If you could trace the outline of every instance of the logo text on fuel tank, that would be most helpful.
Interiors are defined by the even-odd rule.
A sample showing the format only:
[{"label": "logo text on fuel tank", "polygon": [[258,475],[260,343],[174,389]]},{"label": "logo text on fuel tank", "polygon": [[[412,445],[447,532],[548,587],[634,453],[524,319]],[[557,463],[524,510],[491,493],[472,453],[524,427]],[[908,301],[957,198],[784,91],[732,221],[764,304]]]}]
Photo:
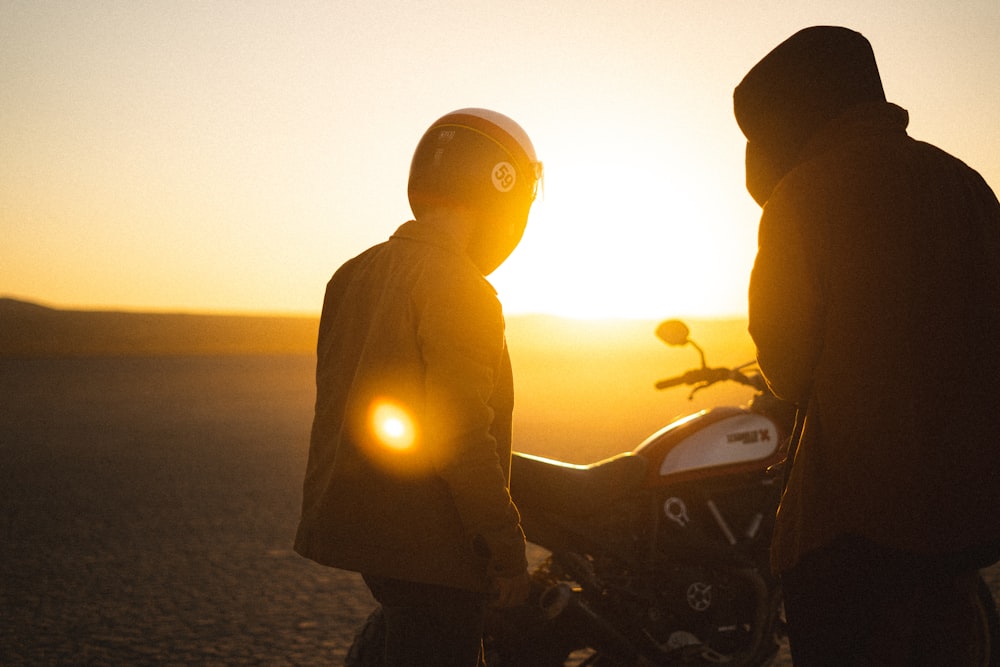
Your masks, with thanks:
[{"label": "logo text on fuel tank", "polygon": [[727,442],[732,443],[752,444],[770,440],[770,431],[767,429],[755,429],[757,430],[744,431],[727,434]]}]

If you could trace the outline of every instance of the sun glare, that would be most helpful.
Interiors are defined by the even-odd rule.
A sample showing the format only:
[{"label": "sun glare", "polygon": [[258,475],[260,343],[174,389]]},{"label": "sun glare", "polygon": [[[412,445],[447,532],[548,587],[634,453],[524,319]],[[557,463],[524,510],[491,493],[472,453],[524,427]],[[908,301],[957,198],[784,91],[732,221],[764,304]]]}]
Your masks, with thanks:
[{"label": "sun glare", "polygon": [[416,436],[414,423],[406,411],[397,405],[387,402],[380,402],[374,406],[371,415],[371,425],[377,439],[382,444],[391,449],[400,451],[409,449],[413,444]]}]

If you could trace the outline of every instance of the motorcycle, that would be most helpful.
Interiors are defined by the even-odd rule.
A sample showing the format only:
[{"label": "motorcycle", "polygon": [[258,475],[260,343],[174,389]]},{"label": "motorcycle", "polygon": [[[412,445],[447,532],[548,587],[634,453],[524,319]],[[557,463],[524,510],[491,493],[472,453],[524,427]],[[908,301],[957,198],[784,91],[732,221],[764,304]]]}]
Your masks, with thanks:
[{"label": "motorcycle", "polygon": [[[669,346],[691,346],[700,354],[701,366],[655,384],[657,389],[691,386],[690,398],[710,386],[731,381],[754,390],[748,405],[713,407],[670,422],[631,451],[588,465],[574,465],[517,452],[512,457],[510,494],[519,509],[526,538],[550,554],[532,573],[532,592],[526,605],[488,612],[484,642],[486,661],[490,667],[555,667],[571,659],[582,667],[642,665],[704,665],[763,666],[773,663],[784,636],[780,585],[769,568],[770,535],[784,483],[783,467],[797,424],[795,408],[771,394],[753,362],[732,368],[708,367],[703,350],[690,339],[688,326],[676,319],[660,323],[655,334]],[[981,577],[976,602],[982,621],[982,665],[1000,665],[1000,631],[995,600]],[[377,610],[358,636],[345,665],[376,665],[381,619]]]}]

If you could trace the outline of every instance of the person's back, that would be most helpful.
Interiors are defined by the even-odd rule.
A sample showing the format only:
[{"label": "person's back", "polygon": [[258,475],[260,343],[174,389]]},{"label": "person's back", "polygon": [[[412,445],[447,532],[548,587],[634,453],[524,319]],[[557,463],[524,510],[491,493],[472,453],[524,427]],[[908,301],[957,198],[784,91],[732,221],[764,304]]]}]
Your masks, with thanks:
[{"label": "person's back", "polygon": [[[513,392],[509,361],[502,344],[503,318],[495,293],[473,264],[445,239],[414,223],[406,223],[388,241],[370,249],[341,267],[328,284],[318,341],[316,416],[312,431],[314,455],[304,484],[303,521],[297,541],[299,552],[326,565],[475,590],[484,585],[481,559],[463,534],[464,524],[455,511],[454,488],[481,479],[477,466],[500,466],[506,474],[510,453],[510,426]],[[452,404],[479,411],[488,408],[500,419],[489,424],[497,450],[465,448],[454,442],[441,442],[442,434],[426,431],[433,422],[425,412],[427,387],[436,381],[426,368],[457,374],[450,381],[472,394],[485,390],[458,364],[446,360],[456,354],[497,382],[486,397],[452,396]],[[408,444],[385,441],[373,420],[377,409],[400,410],[396,418],[410,421],[397,427],[412,430],[420,423],[424,430]],[[452,447],[450,462],[441,461],[445,447]],[[465,493],[478,494],[484,489],[468,488]],[[524,548],[515,542],[510,549]]]},{"label": "person's back", "polygon": [[[770,379],[781,388],[783,375],[800,373],[797,360],[769,359],[771,337],[796,334],[788,319],[769,316],[767,303],[775,289],[790,293],[803,286],[783,285],[782,261],[769,263],[765,252],[788,253],[807,246],[823,307],[822,337],[808,341],[817,359],[808,380],[817,405],[809,438],[838,444],[821,449],[804,444],[794,466],[798,469],[783,513],[801,512],[792,547],[784,530],[777,533],[775,549],[779,561],[787,567],[798,555],[842,533],[862,534],[896,546],[923,552],[941,552],[982,542],[999,529],[987,517],[988,502],[1000,500],[992,467],[983,465],[996,450],[990,437],[997,420],[987,405],[1000,404],[1000,384],[985,381],[1000,371],[1000,261],[1000,212],[995,197],[976,172],[939,149],[905,136],[906,112],[892,105],[861,107],[828,125],[806,148],[807,157],[785,177],[770,198],[760,223],[765,255],[757,264],[751,290],[755,317],[752,324]],[[823,479],[806,494],[798,495],[798,484],[807,476]],[[954,518],[970,514],[984,518],[968,523]],[[767,330],[789,325],[789,332],[773,334]],[[807,239],[801,247],[789,235],[802,235]]]},{"label": "person's back", "polygon": [[977,627],[972,605],[976,569],[1000,558],[1000,476],[997,471],[1000,386],[995,382],[1000,362],[1000,204],[980,175],[945,152],[906,136],[907,111],[886,101],[870,44],[860,34],[843,28],[819,26],[797,32],[757,63],[734,91],[734,112],[747,141],[747,190],[762,207],[758,251],[749,287],[749,326],[764,377],[777,395],[797,403],[805,418],[772,536],[772,564],[781,579],[795,665],[894,664],[961,664]]}]

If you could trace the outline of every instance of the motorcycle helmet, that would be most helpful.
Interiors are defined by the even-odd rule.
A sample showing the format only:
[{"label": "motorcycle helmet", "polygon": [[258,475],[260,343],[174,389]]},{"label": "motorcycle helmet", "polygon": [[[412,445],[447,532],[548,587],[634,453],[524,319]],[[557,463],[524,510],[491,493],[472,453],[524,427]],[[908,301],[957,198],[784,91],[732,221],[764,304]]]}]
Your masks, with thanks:
[{"label": "motorcycle helmet", "polygon": [[470,244],[469,254],[483,272],[487,275],[504,261],[520,240],[527,222],[527,214],[535,198],[543,170],[528,135],[516,122],[501,113],[481,108],[467,108],[451,112],[436,120],[426,131],[417,146],[411,162],[408,186],[409,204],[417,219],[437,207],[459,205],[475,211],[481,223]]}]

